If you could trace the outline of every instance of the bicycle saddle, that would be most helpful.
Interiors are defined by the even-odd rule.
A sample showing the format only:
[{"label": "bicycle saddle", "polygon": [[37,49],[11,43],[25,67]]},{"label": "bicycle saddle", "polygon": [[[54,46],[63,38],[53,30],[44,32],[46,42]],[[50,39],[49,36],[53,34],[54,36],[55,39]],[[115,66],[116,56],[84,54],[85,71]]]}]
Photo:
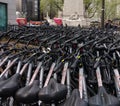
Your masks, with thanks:
[{"label": "bicycle saddle", "polygon": [[99,87],[98,95],[94,96],[89,99],[89,106],[120,106],[120,104],[119,100],[115,97],[109,94],[107,94],[106,89],[105,91],[104,87]]},{"label": "bicycle saddle", "polygon": [[39,96],[39,100],[43,101],[45,103],[53,103],[54,102],[55,103],[65,98],[67,94],[67,87],[65,85],[57,83],[57,81],[56,80],[52,78],[49,83],[48,86],[44,87],[45,88],[40,89],[38,96]]},{"label": "bicycle saddle", "polygon": [[20,74],[14,74],[14,75],[6,80],[1,81],[0,84],[0,97],[8,97],[13,96],[18,89],[19,89],[19,84],[20,86],[19,82],[20,84]]},{"label": "bicycle saddle", "polygon": [[17,101],[23,103],[27,104],[30,103],[34,103],[38,101],[38,97],[39,87],[39,81],[37,80],[35,80],[32,85],[29,85],[22,88],[17,91],[15,97]]},{"label": "bicycle saddle", "polygon": [[71,96],[67,99],[63,105],[60,106],[88,106],[88,103],[85,101],[81,99],[80,98],[80,94],[78,89],[74,89]]}]

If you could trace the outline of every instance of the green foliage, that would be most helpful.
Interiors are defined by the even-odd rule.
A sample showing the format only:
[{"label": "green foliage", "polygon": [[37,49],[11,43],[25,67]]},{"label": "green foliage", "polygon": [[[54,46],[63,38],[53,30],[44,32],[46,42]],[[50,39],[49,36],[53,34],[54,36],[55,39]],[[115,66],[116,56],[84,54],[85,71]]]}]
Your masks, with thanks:
[{"label": "green foliage", "polygon": [[105,18],[107,19],[111,19],[119,17],[120,14],[117,14],[117,6],[119,6],[120,5],[120,1],[116,0],[111,0],[111,2],[107,1],[106,0],[106,4],[105,8],[106,6],[105,11]]},{"label": "green foliage", "polygon": [[[41,11],[44,16],[46,16],[47,12],[51,18],[52,18],[58,14],[58,11],[62,11],[64,0],[41,0]],[[84,13],[86,18],[99,17],[100,19],[101,15],[101,10],[102,4],[102,0],[82,0],[84,1],[84,5],[85,13]],[[116,11],[118,5],[120,5],[120,0],[105,0],[105,19],[111,19],[120,17],[120,14],[117,14]]]},{"label": "green foliage", "polygon": [[[90,18],[95,17],[96,14],[98,15],[96,17],[101,17],[101,12],[102,4],[102,0],[84,0],[85,10],[85,17],[86,17]],[[120,14],[118,14],[116,13],[117,9],[117,6],[120,5],[120,0],[105,0],[105,19],[112,19],[118,17],[120,17]]]},{"label": "green foliage", "polygon": [[101,4],[101,0],[84,0],[85,12],[85,16],[86,18],[90,18],[94,17],[96,13],[100,11]]}]

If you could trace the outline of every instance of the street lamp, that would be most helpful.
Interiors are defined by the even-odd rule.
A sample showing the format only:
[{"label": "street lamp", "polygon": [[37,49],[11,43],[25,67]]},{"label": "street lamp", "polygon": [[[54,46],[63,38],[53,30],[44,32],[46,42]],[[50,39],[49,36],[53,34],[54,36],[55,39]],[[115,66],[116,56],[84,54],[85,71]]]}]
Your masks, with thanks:
[{"label": "street lamp", "polygon": [[101,21],[101,25],[102,29],[104,29],[104,25],[105,17],[104,19],[105,15],[105,0],[102,0],[102,12]]},{"label": "street lamp", "polygon": [[38,21],[40,21],[40,0],[38,0]]}]

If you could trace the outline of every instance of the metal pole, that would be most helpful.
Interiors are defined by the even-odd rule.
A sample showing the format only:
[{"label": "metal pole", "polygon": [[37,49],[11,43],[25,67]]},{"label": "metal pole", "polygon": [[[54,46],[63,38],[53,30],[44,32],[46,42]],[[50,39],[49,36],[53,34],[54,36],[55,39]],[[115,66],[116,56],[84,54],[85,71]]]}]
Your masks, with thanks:
[{"label": "metal pole", "polygon": [[25,0],[25,5],[24,3],[25,7],[25,14],[27,19],[27,15],[28,9],[27,10],[28,7],[27,6],[28,2],[29,1]]},{"label": "metal pole", "polygon": [[40,21],[40,0],[38,0],[38,21]]},{"label": "metal pole", "polygon": [[104,29],[104,25],[105,15],[105,0],[102,0],[102,12],[101,21],[101,25],[102,29]]}]

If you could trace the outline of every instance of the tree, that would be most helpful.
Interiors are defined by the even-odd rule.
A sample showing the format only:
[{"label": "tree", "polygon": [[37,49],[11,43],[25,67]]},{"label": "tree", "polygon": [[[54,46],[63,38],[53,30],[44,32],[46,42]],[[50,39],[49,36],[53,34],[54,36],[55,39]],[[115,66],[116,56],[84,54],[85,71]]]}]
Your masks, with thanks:
[{"label": "tree", "polygon": [[116,0],[112,0],[110,1],[106,1],[106,5],[105,8],[106,6],[105,11],[105,18],[107,19],[111,19],[119,17],[119,14],[117,14],[117,8],[120,4],[120,1]]},{"label": "tree", "polygon": [[51,18],[52,18],[58,14],[58,11],[62,11],[63,1],[64,0],[41,0],[41,14],[42,12],[44,16],[48,13],[50,17]]},{"label": "tree", "polygon": [[[49,14],[50,18],[52,18],[58,14],[58,11],[62,11],[63,9],[64,0],[41,0],[41,12],[45,17],[47,13]],[[83,0],[84,2],[84,12],[85,18],[92,18],[94,17],[101,18],[101,12],[102,4],[102,0]],[[120,15],[116,15],[116,9],[119,4],[120,6],[120,0],[105,0],[106,4],[105,2],[105,19],[113,19],[115,17],[120,17]]]},{"label": "tree", "polygon": [[99,12],[101,8],[101,0],[84,0],[85,16],[87,18],[91,18],[95,16],[95,14]]},{"label": "tree", "polygon": [[[100,18],[101,16],[101,9],[102,5],[100,4],[102,4],[102,0],[84,0],[85,12],[85,16],[86,18],[90,18],[95,17],[96,13],[98,15],[96,16]],[[117,9],[117,5],[118,7],[120,4],[120,0],[105,0],[105,19],[113,19],[114,17],[118,17],[116,13]]]}]

